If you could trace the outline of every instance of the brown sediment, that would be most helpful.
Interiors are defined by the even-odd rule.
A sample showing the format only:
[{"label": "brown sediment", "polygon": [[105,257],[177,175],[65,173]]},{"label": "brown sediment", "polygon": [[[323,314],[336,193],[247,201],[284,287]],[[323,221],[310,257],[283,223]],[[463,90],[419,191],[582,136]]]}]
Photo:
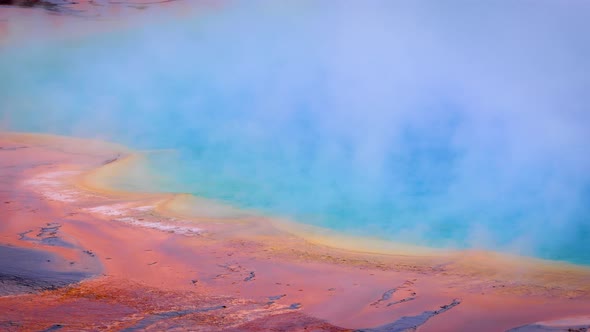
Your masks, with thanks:
[{"label": "brown sediment", "polygon": [[148,16],[152,22],[157,18],[172,15],[176,17],[183,17],[187,15],[197,16],[215,11],[226,4],[226,0],[204,0],[200,1],[180,0],[149,1],[139,0],[120,1],[104,0],[79,0],[75,1],[49,0],[0,0],[0,46],[25,43],[38,44],[39,40],[48,41],[70,40],[115,30],[119,31],[130,28],[141,26]]},{"label": "brown sediment", "polygon": [[[0,0],[0,6],[9,6],[31,8],[37,7],[56,12],[67,14],[91,14],[98,15],[100,13],[99,9],[103,9],[103,13],[107,8],[109,13],[122,11],[126,8],[137,10],[143,10],[153,6],[181,5],[187,1],[177,0],[146,1],[142,0],[116,1],[110,0],[85,0],[71,1],[49,0]],[[200,5],[207,5],[207,1]],[[189,7],[185,3],[184,8]],[[214,3],[212,1],[210,5]]]},{"label": "brown sediment", "polygon": [[28,294],[0,297],[0,330],[163,330],[171,328],[191,330],[327,330],[401,331],[417,327],[422,331],[498,331],[562,319],[560,327],[582,326],[590,312],[590,271],[584,267],[484,252],[440,252],[381,243],[366,245],[373,240],[345,237],[312,227],[302,226],[226,207],[221,203],[182,195],[115,192],[100,181],[114,175],[137,155],[122,146],[53,136],[4,133],[0,138],[0,245],[52,255],[57,262],[50,271],[93,271],[82,278],[50,287],[30,288]]}]

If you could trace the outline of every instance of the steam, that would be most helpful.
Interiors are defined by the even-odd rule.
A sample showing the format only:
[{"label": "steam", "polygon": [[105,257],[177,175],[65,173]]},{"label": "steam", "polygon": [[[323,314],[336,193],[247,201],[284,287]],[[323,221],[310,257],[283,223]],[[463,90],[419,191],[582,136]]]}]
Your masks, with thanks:
[{"label": "steam", "polygon": [[191,192],[357,234],[377,234],[389,239],[438,246],[487,248],[590,264],[590,112],[590,4],[582,1],[515,1],[442,3],[422,1],[301,1],[285,2],[229,2],[223,9],[197,15],[153,19],[132,27],[72,39],[18,41],[16,37],[0,52],[0,118],[5,128],[97,137],[122,142],[142,149],[178,148],[181,157],[155,156],[152,167],[175,174],[163,189]]}]

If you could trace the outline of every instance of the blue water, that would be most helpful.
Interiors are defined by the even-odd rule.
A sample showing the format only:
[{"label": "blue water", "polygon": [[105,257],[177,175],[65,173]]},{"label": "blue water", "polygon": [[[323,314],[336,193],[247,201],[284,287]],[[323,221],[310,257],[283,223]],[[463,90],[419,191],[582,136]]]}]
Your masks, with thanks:
[{"label": "blue water", "polygon": [[0,122],[6,129],[45,132],[109,139],[141,149],[175,149],[178,153],[149,153],[150,168],[166,177],[156,183],[135,184],[151,190],[187,192],[228,202],[234,205],[354,234],[437,247],[490,249],[590,265],[590,112],[590,77],[590,15],[586,4],[562,4],[549,2],[478,4],[462,2],[444,8],[434,4],[416,3],[303,1],[286,5],[260,1],[247,6],[234,3],[218,10],[180,18],[156,20],[130,28],[68,39],[27,41],[6,46],[0,51]]}]

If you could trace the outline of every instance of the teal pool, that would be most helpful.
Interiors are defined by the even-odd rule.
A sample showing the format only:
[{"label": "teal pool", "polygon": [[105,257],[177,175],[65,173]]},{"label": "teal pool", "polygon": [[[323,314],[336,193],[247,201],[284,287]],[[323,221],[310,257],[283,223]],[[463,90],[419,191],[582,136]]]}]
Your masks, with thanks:
[{"label": "teal pool", "polygon": [[143,190],[186,192],[223,201],[229,204],[361,236],[375,236],[389,240],[436,247],[487,249],[590,265],[590,93],[589,5],[549,2],[488,4],[458,3],[443,8],[435,4],[406,4],[375,1],[364,3],[320,1],[277,3],[260,1],[247,5],[237,2],[206,13],[148,21],[125,28],[107,30],[81,38],[33,39],[5,44],[0,51],[0,123],[3,129],[65,134],[114,140],[139,149],[172,149],[177,152],[148,153],[149,167],[165,177],[153,183],[121,184]]}]

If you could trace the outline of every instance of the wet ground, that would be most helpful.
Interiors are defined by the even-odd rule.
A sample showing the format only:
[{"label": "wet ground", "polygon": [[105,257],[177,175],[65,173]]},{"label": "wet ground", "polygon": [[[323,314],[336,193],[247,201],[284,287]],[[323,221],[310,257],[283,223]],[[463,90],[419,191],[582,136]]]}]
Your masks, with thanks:
[{"label": "wet ground", "polygon": [[56,289],[77,283],[83,280],[97,275],[100,271],[94,267],[82,266],[79,264],[71,268],[67,268],[71,263],[59,256],[51,254],[41,250],[31,249],[0,245],[0,296],[21,294]]}]

